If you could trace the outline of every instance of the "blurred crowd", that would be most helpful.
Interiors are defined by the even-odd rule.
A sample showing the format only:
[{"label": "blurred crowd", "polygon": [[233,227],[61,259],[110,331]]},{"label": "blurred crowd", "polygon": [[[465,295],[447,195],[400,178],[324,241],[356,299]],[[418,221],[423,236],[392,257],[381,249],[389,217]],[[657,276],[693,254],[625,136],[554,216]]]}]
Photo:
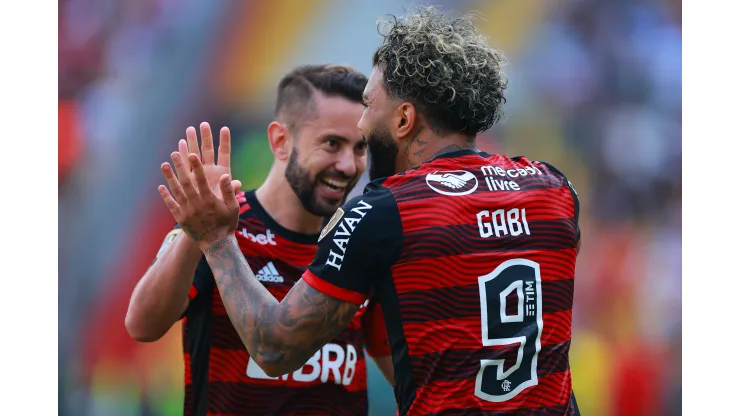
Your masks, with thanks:
[{"label": "blurred crowd", "polygon": [[[154,345],[137,345],[124,334],[123,317],[130,292],[173,222],[158,199],[159,167],[187,126],[206,121],[231,127],[235,141],[234,174],[248,186],[257,186],[267,172],[271,158],[264,131],[271,115],[273,90],[278,78],[293,65],[323,61],[350,63],[369,73],[372,48],[379,39],[373,23],[382,13],[400,13],[405,2],[384,0],[352,8],[341,0],[283,1],[109,0],[59,0],[59,122],[60,224],[59,307],[60,414],[87,415],[181,414],[182,364],[178,330]],[[493,45],[509,56],[510,85],[505,120],[478,139],[481,149],[548,161],[566,173],[580,195],[583,242],[578,264],[571,363],[576,394],[584,415],[676,415],[681,413],[681,0],[519,0],[515,1],[433,1],[462,12],[477,11]],[[391,392],[376,372],[371,372],[372,414],[388,414],[394,407]]]}]

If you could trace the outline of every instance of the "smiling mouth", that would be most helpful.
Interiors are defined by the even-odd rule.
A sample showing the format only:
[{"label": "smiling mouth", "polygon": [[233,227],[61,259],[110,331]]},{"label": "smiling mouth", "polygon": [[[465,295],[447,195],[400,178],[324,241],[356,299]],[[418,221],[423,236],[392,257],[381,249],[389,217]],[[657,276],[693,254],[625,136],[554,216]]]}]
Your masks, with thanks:
[{"label": "smiling mouth", "polygon": [[349,181],[330,179],[326,178],[319,181],[330,190],[334,192],[342,192],[346,190],[349,185]]}]

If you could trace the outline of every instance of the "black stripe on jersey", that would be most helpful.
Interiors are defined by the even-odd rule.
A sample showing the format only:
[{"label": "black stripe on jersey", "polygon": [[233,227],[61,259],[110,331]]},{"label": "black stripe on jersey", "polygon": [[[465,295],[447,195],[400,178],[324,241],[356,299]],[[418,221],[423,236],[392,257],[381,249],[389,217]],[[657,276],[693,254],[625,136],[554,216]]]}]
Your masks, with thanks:
[{"label": "black stripe on jersey", "polygon": [[424,228],[416,231],[404,233],[404,250],[397,264],[401,264],[428,258],[435,258],[465,254],[488,253],[494,251],[502,253],[535,250],[545,250],[549,251],[575,248],[577,244],[575,222],[571,219],[566,218],[552,221],[528,221],[529,230],[538,238],[523,238],[506,235],[485,238],[480,236],[477,224],[470,224]]},{"label": "black stripe on jersey", "polygon": [[[348,392],[342,386],[331,383],[326,383],[304,387],[288,386],[277,386],[273,384],[254,384],[219,382],[211,382],[210,387],[210,412],[218,414],[241,415],[245,414],[254,415],[273,415],[277,414],[286,415],[296,414],[311,415],[332,415],[341,416],[350,415],[355,416],[367,414],[367,391]],[[245,407],[246,402],[253,405]]]},{"label": "black stripe on jersey", "polygon": [[[410,357],[414,367],[426,374],[428,369],[434,368],[435,380],[452,381],[460,381],[475,378],[480,368],[480,360],[505,359],[505,368],[509,368],[516,362],[520,344],[512,344],[502,347],[470,350],[448,349],[443,352],[438,352]],[[569,368],[568,353],[570,346],[570,340],[559,344],[544,344],[538,356],[537,377],[545,377],[551,374],[566,372]],[[534,326],[533,331],[538,330]]]},{"label": "black stripe on jersey", "polygon": [[[403,305],[404,310],[403,323],[423,322],[480,317],[481,311],[479,303],[469,301],[480,296],[478,284],[473,285],[457,286],[409,292],[399,295],[399,300]],[[574,279],[561,279],[554,281],[541,281],[542,292],[547,294],[547,300],[542,302],[544,314],[566,311],[571,309],[574,290]],[[457,275],[458,271],[450,270],[449,272]],[[431,309],[429,305],[436,305]]]},{"label": "black stripe on jersey", "polygon": [[[184,409],[184,414],[188,416],[206,416],[208,411],[209,391],[209,383],[208,379],[210,359],[210,351],[212,344],[212,288],[204,288],[191,302],[186,312],[187,322],[183,327],[185,348],[190,353],[190,368],[192,383],[186,390]],[[196,273],[204,273],[200,266]],[[206,263],[204,258],[201,263]]]},{"label": "black stripe on jersey", "polygon": [[222,350],[235,349],[235,348],[244,349],[243,342],[227,314],[219,315],[213,315],[211,319],[211,328],[210,335],[212,339],[211,347]]},{"label": "black stripe on jersey", "polygon": [[581,416],[575,403],[574,396],[571,396],[570,402],[559,406],[527,409],[527,408],[505,411],[500,411],[493,413],[480,409],[451,409],[436,413],[424,415],[427,416]]},{"label": "black stripe on jersey", "polygon": [[405,416],[416,398],[416,391],[417,387],[414,382],[408,346],[403,327],[398,296],[392,274],[389,269],[388,272],[377,277],[375,289],[381,302],[381,308],[384,316],[394,367],[394,391],[399,413],[398,416]]}]

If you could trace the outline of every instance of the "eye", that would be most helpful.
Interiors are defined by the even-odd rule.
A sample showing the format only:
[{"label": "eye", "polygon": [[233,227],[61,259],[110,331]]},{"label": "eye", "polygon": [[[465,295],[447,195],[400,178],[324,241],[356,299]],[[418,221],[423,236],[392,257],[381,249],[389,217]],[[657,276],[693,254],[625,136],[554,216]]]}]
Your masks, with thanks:
[{"label": "eye", "polygon": [[328,139],[326,142],[326,144],[330,147],[334,148],[338,147],[339,144],[337,140],[333,139]]},{"label": "eye", "polygon": [[366,109],[368,108],[368,104],[363,101],[362,103],[361,103],[364,108]]}]

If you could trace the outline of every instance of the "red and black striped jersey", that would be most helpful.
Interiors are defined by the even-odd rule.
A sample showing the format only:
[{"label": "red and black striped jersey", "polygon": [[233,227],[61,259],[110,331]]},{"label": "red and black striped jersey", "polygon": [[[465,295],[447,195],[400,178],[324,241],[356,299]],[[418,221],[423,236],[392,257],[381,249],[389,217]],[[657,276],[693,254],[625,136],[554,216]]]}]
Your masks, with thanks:
[{"label": "red and black striped jersey", "polygon": [[[390,355],[381,309],[372,301],[363,305],[349,325],[332,341],[321,348],[301,369],[278,378],[268,377],[249,355],[227,314],[208,264],[203,257],[198,267],[190,293],[190,304],[183,318],[183,343],[185,366],[185,415],[366,415],[368,410],[366,365],[363,347],[373,356]],[[252,192],[237,194],[241,206],[239,224],[236,234],[240,246],[255,275],[278,300],[282,299],[304,272],[316,254],[318,236],[297,233],[284,228],[268,215]]]},{"label": "red and black striped jersey", "polygon": [[329,295],[360,304],[372,290],[382,307],[395,366],[395,393],[400,415],[488,415],[495,414],[578,415],[578,410],[572,390],[569,355],[577,246],[579,238],[577,193],[563,174],[547,163],[463,150],[444,154],[409,171],[368,184],[363,195],[346,202],[321,234],[317,256],[302,277],[309,285]]}]

